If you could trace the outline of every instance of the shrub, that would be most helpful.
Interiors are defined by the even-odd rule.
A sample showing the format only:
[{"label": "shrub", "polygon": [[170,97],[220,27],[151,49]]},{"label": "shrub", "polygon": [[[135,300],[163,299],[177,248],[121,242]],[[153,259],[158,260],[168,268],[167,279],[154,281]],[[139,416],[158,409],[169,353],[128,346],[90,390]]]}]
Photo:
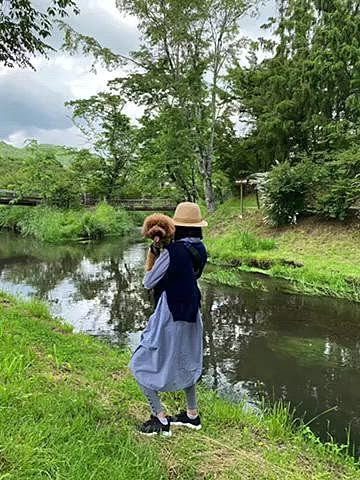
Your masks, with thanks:
[{"label": "shrub", "polygon": [[119,235],[128,232],[132,223],[128,214],[125,210],[120,209],[116,209],[105,203],[101,203],[93,210],[88,211],[83,214],[81,225],[81,236],[91,238],[101,238],[107,235]]},{"label": "shrub", "polygon": [[347,150],[336,154],[335,158],[331,161],[323,165],[321,172],[321,178],[317,190],[317,198],[316,207],[319,214],[328,217],[343,220],[350,214],[350,208],[360,201],[360,147],[357,146]]},{"label": "shrub", "polygon": [[305,212],[307,203],[307,199],[311,191],[316,173],[316,165],[308,161],[304,161],[292,167],[289,162],[282,163],[274,167],[267,176],[263,177],[263,181],[259,187],[267,222],[275,226],[280,226],[296,222],[299,215]]},{"label": "shrub", "polygon": [[324,153],[319,152],[313,155],[312,159],[306,158],[293,167],[287,161],[275,167],[267,174],[260,177],[259,190],[261,194],[267,221],[275,226],[285,225],[291,223],[296,223],[298,216],[308,211],[312,211],[327,218],[345,219],[350,214],[350,208],[360,202],[360,147],[355,145],[348,149],[340,152]]},{"label": "shrub", "polygon": [[72,208],[80,206],[80,194],[78,188],[77,188],[69,182],[65,182],[62,184],[54,185],[51,189],[46,198],[47,204],[60,208]]},{"label": "shrub", "polygon": [[16,231],[20,230],[19,229],[19,223],[21,219],[25,216],[27,211],[28,211],[28,207],[8,206],[0,206],[0,229]]},{"label": "shrub", "polygon": [[25,236],[32,236],[42,241],[53,243],[57,243],[69,240],[75,240],[81,238],[100,238],[110,235],[122,235],[130,231],[133,226],[133,220],[125,210],[120,209],[116,209],[106,204],[100,204],[96,208],[89,210],[82,209],[76,210],[64,210],[48,207],[8,207],[0,208],[0,228],[5,228],[18,231]]}]

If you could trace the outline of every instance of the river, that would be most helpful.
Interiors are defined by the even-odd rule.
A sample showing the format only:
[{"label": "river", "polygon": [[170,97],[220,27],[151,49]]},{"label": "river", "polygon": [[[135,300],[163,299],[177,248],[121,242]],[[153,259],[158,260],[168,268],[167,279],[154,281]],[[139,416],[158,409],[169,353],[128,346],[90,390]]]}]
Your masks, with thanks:
[{"label": "river", "polygon": [[[340,443],[346,443],[348,428],[358,453],[360,444],[360,304],[335,299],[297,295],[285,293],[277,282],[248,274],[243,274],[243,288],[231,288],[201,282],[205,331],[204,342],[204,382],[235,402],[246,398],[251,406],[263,398],[269,401],[282,400],[291,403],[297,414],[309,421],[320,415],[318,419],[311,422],[311,428],[325,441],[332,436]],[[99,337],[115,345],[134,347],[152,309],[151,299],[141,284],[147,247],[136,238],[114,239],[99,242],[70,244],[58,246],[47,245],[11,234],[0,233],[0,290],[25,297],[35,296],[48,302],[53,313],[63,318],[77,330]]]}]

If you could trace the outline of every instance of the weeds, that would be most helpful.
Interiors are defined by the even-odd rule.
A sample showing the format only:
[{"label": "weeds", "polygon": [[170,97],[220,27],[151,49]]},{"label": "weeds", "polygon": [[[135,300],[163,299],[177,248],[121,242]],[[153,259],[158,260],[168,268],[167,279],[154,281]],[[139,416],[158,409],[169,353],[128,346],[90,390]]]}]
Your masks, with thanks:
[{"label": "weeds", "polygon": [[93,209],[63,210],[47,207],[6,207],[0,208],[0,228],[16,231],[20,233],[24,236],[30,236],[42,241],[52,243],[60,243],[69,240],[74,240],[83,238],[96,239],[111,235],[123,235],[127,233],[132,229],[134,225],[132,217],[123,209],[116,209],[104,203],[102,203]]}]

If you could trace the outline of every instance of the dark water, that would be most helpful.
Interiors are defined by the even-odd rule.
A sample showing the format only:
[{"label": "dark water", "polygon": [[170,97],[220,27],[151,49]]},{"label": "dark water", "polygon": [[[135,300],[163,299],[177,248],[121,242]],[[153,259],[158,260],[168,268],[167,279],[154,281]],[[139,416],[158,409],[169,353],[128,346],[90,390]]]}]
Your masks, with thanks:
[{"label": "dark water", "polygon": [[[352,440],[360,446],[360,304],[326,298],[316,298],[282,293],[274,281],[256,279],[257,289],[252,288],[255,276],[243,274],[244,288],[234,289],[202,283],[205,336],[205,368],[204,381],[235,401],[246,396],[252,402],[264,397],[270,401],[280,399],[291,402],[299,414],[309,420],[329,409],[333,410],[312,423],[312,429],[327,441],[332,434],[340,444],[346,442],[347,430],[350,426]],[[102,337],[117,345],[135,345],[151,311],[151,301],[141,285],[146,247],[135,239],[113,240],[98,243],[57,246],[44,245],[34,241],[0,233],[0,289],[25,296],[36,296],[49,302],[54,313],[61,316],[77,330]]]}]

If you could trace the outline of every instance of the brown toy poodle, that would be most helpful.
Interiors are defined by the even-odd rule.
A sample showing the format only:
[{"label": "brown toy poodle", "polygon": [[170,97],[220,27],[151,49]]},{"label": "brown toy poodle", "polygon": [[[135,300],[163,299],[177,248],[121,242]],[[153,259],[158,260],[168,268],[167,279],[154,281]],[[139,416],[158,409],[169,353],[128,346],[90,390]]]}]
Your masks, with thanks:
[{"label": "brown toy poodle", "polygon": [[169,244],[174,239],[175,231],[175,226],[173,221],[168,215],[157,213],[149,216],[144,220],[142,231],[142,237],[152,239],[154,248],[150,248],[148,251],[145,267],[146,271],[151,271],[157,256],[154,252],[159,251]]}]

